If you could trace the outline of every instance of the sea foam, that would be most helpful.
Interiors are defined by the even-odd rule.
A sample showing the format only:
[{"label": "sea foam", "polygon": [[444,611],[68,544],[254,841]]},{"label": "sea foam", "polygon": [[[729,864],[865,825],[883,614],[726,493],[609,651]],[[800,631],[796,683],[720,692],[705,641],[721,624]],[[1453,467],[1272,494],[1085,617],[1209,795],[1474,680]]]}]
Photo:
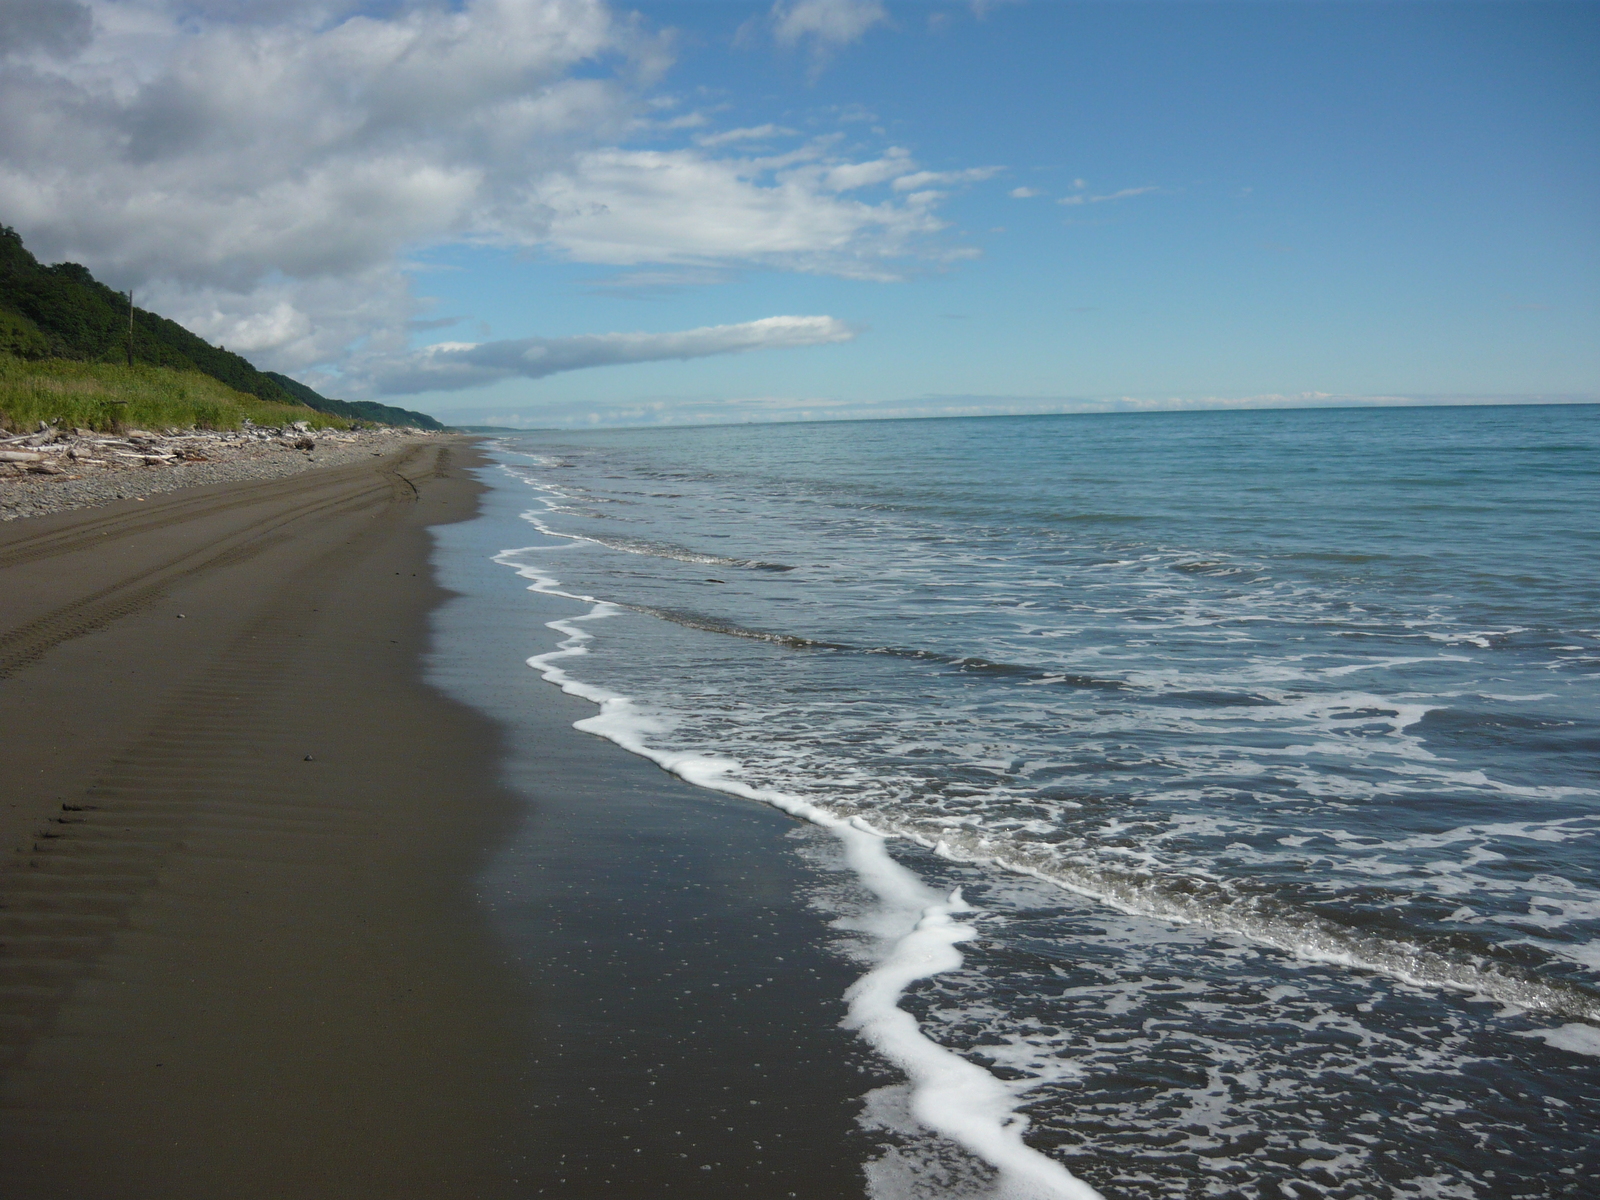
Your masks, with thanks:
[{"label": "sea foam", "polygon": [[555,650],[528,658],[527,664],[561,690],[599,705],[600,712],[573,725],[649,760],[694,785],[764,803],[825,828],[842,841],[852,870],[880,904],[874,921],[881,931],[881,961],[849,989],[847,1025],[906,1074],[911,1087],[911,1111],[923,1125],[991,1165],[1000,1173],[994,1200],[1100,1200],[1100,1193],[1021,1139],[1028,1122],[1017,1112],[1017,1093],[989,1072],[930,1040],[898,1003],[906,987],[916,980],[959,968],[963,960],[955,947],[973,933],[956,915],[971,911],[957,892],[940,898],[888,854],[884,835],[859,818],[844,819],[805,799],[746,784],[737,778],[741,764],[727,758],[662,750],[647,740],[660,727],[629,698],[577,679],[561,663],[587,654],[592,635],[579,624],[616,616],[618,606],[561,590],[558,579],[519,560],[520,550],[508,550],[495,558],[532,581],[530,590],[592,604],[589,613],[545,623],[563,637]]}]

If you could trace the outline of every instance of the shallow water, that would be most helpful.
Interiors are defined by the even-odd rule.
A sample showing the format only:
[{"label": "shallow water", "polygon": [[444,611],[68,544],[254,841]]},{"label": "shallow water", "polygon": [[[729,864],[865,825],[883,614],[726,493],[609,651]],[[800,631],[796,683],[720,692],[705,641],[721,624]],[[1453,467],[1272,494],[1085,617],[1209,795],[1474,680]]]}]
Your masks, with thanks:
[{"label": "shallow water", "polygon": [[[861,1033],[910,1074],[910,1085],[873,1093],[863,1118],[882,1147],[868,1171],[874,1195],[1071,1194],[1071,1177],[1003,1140],[1029,1121],[1025,1142],[1109,1196],[1575,1196],[1589,1193],[1600,1152],[1600,530],[1600,408],[1548,407],[1023,418],[534,434],[501,439],[495,486],[524,492],[528,510],[497,560],[571,605],[538,669],[605,707],[586,727],[703,784],[779,804],[839,832],[838,885],[811,898],[837,916],[843,952],[876,974],[915,938],[944,938],[946,969],[901,981],[925,1046],[877,1039],[895,1004],[857,998]],[[1003,1097],[931,1109],[946,1050],[983,1069]]]}]

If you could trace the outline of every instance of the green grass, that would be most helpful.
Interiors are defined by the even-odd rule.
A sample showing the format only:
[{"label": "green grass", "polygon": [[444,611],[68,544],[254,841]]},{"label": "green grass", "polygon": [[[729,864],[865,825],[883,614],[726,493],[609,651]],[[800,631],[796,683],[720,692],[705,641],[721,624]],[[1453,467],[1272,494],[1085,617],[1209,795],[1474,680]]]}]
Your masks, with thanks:
[{"label": "green grass", "polygon": [[19,431],[35,429],[41,420],[67,428],[78,427],[113,433],[135,428],[157,431],[194,428],[221,430],[238,429],[246,418],[258,425],[278,426],[304,420],[315,428],[349,428],[352,421],[303,406],[269,402],[233,389],[213,377],[196,372],[154,366],[80,362],[61,359],[25,360],[0,352],[0,429]]}]

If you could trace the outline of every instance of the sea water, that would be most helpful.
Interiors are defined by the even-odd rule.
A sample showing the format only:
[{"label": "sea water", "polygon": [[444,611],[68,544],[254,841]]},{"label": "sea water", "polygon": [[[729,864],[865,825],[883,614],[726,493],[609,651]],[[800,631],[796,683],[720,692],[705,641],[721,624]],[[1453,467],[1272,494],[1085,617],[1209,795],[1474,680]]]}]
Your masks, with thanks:
[{"label": "sea water", "polygon": [[497,437],[490,483],[526,495],[523,522],[497,561],[571,607],[530,667],[598,705],[584,727],[701,784],[781,807],[835,832],[838,886],[808,899],[829,911],[861,969],[847,1020],[907,1081],[864,1097],[862,1118],[880,1144],[866,1184],[875,1196],[1579,1197],[1600,1185],[1600,406],[1545,406],[1070,416],[533,433]]}]

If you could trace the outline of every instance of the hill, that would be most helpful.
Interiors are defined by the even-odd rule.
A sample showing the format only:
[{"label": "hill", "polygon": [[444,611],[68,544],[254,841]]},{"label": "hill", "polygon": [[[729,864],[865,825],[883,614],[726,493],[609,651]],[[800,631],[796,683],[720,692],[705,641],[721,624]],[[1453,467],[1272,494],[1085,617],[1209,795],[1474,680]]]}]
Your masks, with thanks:
[{"label": "hill", "polygon": [[259,426],[285,426],[302,421],[313,428],[349,426],[348,418],[312,410],[300,404],[269,401],[238,391],[201,372],[146,365],[49,359],[28,360],[0,354],[0,431],[32,432],[41,422],[67,429],[82,428],[98,431],[188,429],[228,430],[241,428],[247,420]]},{"label": "hill", "polygon": [[24,360],[59,360],[166,368],[200,373],[265,403],[308,407],[321,412],[378,423],[438,429],[443,426],[425,414],[371,402],[347,402],[329,399],[285,376],[261,371],[240,355],[212,345],[172,320],[134,306],[130,339],[129,299],[95,279],[88,269],[77,263],[40,264],[12,228],[0,225],[0,353]]},{"label": "hill", "polygon": [[287,376],[273,372],[265,372],[266,376],[281,387],[291,396],[310,407],[324,413],[381,424],[396,425],[409,425],[431,430],[441,430],[445,428],[439,421],[425,414],[372,401],[345,401],[323,397],[309,387]]}]

